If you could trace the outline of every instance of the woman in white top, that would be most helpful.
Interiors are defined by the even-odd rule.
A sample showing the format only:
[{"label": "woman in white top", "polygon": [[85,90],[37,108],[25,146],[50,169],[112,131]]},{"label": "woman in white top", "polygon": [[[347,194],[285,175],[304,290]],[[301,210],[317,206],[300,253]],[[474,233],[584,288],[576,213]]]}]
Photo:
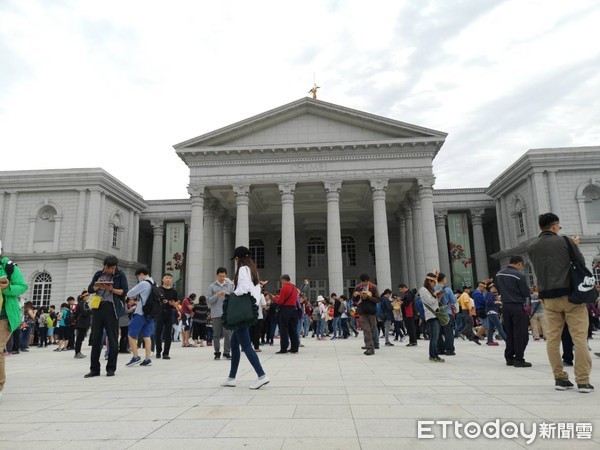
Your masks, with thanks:
[{"label": "woman in white top", "polygon": [[[231,364],[229,376],[222,384],[222,386],[232,387],[236,386],[236,377],[241,355],[240,348],[245,354],[251,364],[258,375],[258,379],[250,385],[250,389],[258,389],[269,383],[269,379],[265,374],[258,357],[252,346],[248,327],[232,330],[230,342],[231,350]],[[239,296],[248,293],[258,302],[261,300],[261,287],[257,270],[255,265],[250,256],[250,251],[245,247],[236,247],[233,258],[236,263],[237,269],[234,280],[235,289],[234,294]]]}]

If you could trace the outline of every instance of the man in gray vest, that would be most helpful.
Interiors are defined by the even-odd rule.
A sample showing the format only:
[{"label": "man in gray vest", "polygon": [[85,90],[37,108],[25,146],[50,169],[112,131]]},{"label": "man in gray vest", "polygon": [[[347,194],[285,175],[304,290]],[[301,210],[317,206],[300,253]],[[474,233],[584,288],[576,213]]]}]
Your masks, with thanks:
[{"label": "man in gray vest", "polygon": [[224,337],[224,349],[223,356],[230,360],[230,340],[231,332],[223,327],[222,317],[223,311],[223,304],[225,297],[233,292],[234,288],[232,281],[227,278],[227,270],[223,267],[219,267],[216,274],[217,276],[216,281],[210,285],[207,291],[206,296],[212,319],[213,331],[214,359],[219,360],[221,356],[220,347],[220,338]]}]

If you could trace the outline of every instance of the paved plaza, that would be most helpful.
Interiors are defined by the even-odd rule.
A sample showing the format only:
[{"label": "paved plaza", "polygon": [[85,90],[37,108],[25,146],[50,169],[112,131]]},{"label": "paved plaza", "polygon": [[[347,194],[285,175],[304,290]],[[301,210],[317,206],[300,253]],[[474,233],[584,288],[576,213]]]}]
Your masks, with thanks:
[{"label": "paved plaza", "polygon": [[[264,347],[260,357],[271,383],[257,392],[247,388],[255,376],[247,360],[242,356],[237,388],[222,388],[219,383],[228,375],[228,360],[213,361],[212,348],[183,348],[175,342],[169,361],[153,360],[153,366],[126,368],[127,355],[120,355],[116,377],[83,378],[89,367],[89,360],[74,360],[72,352],[54,353],[50,347],[7,357],[8,381],[0,408],[0,449],[52,448],[151,449],[203,448],[208,449],[284,449],[307,448],[313,449],[488,448],[516,449],[523,448],[600,448],[600,393],[582,394],[575,391],[555,392],[543,342],[530,342],[525,355],[534,365],[530,369],[504,366],[502,342],[499,347],[476,346],[472,342],[457,340],[457,356],[447,357],[444,364],[428,362],[426,342],[420,340],[418,347],[408,348],[403,344],[381,348],[375,356],[365,357],[360,349],[362,338],[351,338],[347,340],[321,342],[307,338],[300,354],[275,355],[278,346]],[[417,419],[487,423],[495,420],[525,423],[528,433],[534,423],[585,422],[593,424],[592,440],[538,439],[530,446],[523,439],[459,439],[449,430],[450,439],[441,440],[441,428],[432,428],[437,440],[417,439]],[[600,376],[597,368],[590,381],[600,389]],[[600,351],[600,340],[589,342],[594,351]]]}]

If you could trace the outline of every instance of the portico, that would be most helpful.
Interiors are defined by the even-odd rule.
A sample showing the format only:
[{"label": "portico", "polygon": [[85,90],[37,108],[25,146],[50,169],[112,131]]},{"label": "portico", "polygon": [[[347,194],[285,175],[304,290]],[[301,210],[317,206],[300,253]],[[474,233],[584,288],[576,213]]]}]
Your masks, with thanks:
[{"label": "portico", "polygon": [[[276,283],[281,273],[289,273],[293,281],[302,279],[325,280],[326,285],[313,287],[328,292],[345,292],[361,272],[367,272],[382,287],[392,287],[401,280],[402,273],[414,273],[415,279],[421,279],[425,272],[439,267],[439,256],[434,218],[432,161],[444,142],[446,134],[316,100],[305,98],[174,146],[177,153],[190,169],[189,191],[192,201],[192,217],[189,228],[187,286],[188,291],[202,292],[214,273],[218,260],[224,264],[224,249],[229,244],[250,246],[260,266],[261,277]],[[217,209],[220,223],[236,220],[234,237],[215,231]],[[407,214],[411,216],[413,237],[401,232],[396,217],[402,217],[406,229]],[[410,243],[417,258],[400,257]]]}]

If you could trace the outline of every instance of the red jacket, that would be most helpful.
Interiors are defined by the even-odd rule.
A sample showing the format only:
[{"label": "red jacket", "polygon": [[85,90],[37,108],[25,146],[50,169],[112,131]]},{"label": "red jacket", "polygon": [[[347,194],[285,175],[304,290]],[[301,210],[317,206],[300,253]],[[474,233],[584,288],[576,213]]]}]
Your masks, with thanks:
[{"label": "red jacket", "polygon": [[298,291],[296,287],[291,283],[286,283],[280,290],[279,296],[274,297],[274,302],[282,306],[296,306],[296,303],[298,295]]}]

